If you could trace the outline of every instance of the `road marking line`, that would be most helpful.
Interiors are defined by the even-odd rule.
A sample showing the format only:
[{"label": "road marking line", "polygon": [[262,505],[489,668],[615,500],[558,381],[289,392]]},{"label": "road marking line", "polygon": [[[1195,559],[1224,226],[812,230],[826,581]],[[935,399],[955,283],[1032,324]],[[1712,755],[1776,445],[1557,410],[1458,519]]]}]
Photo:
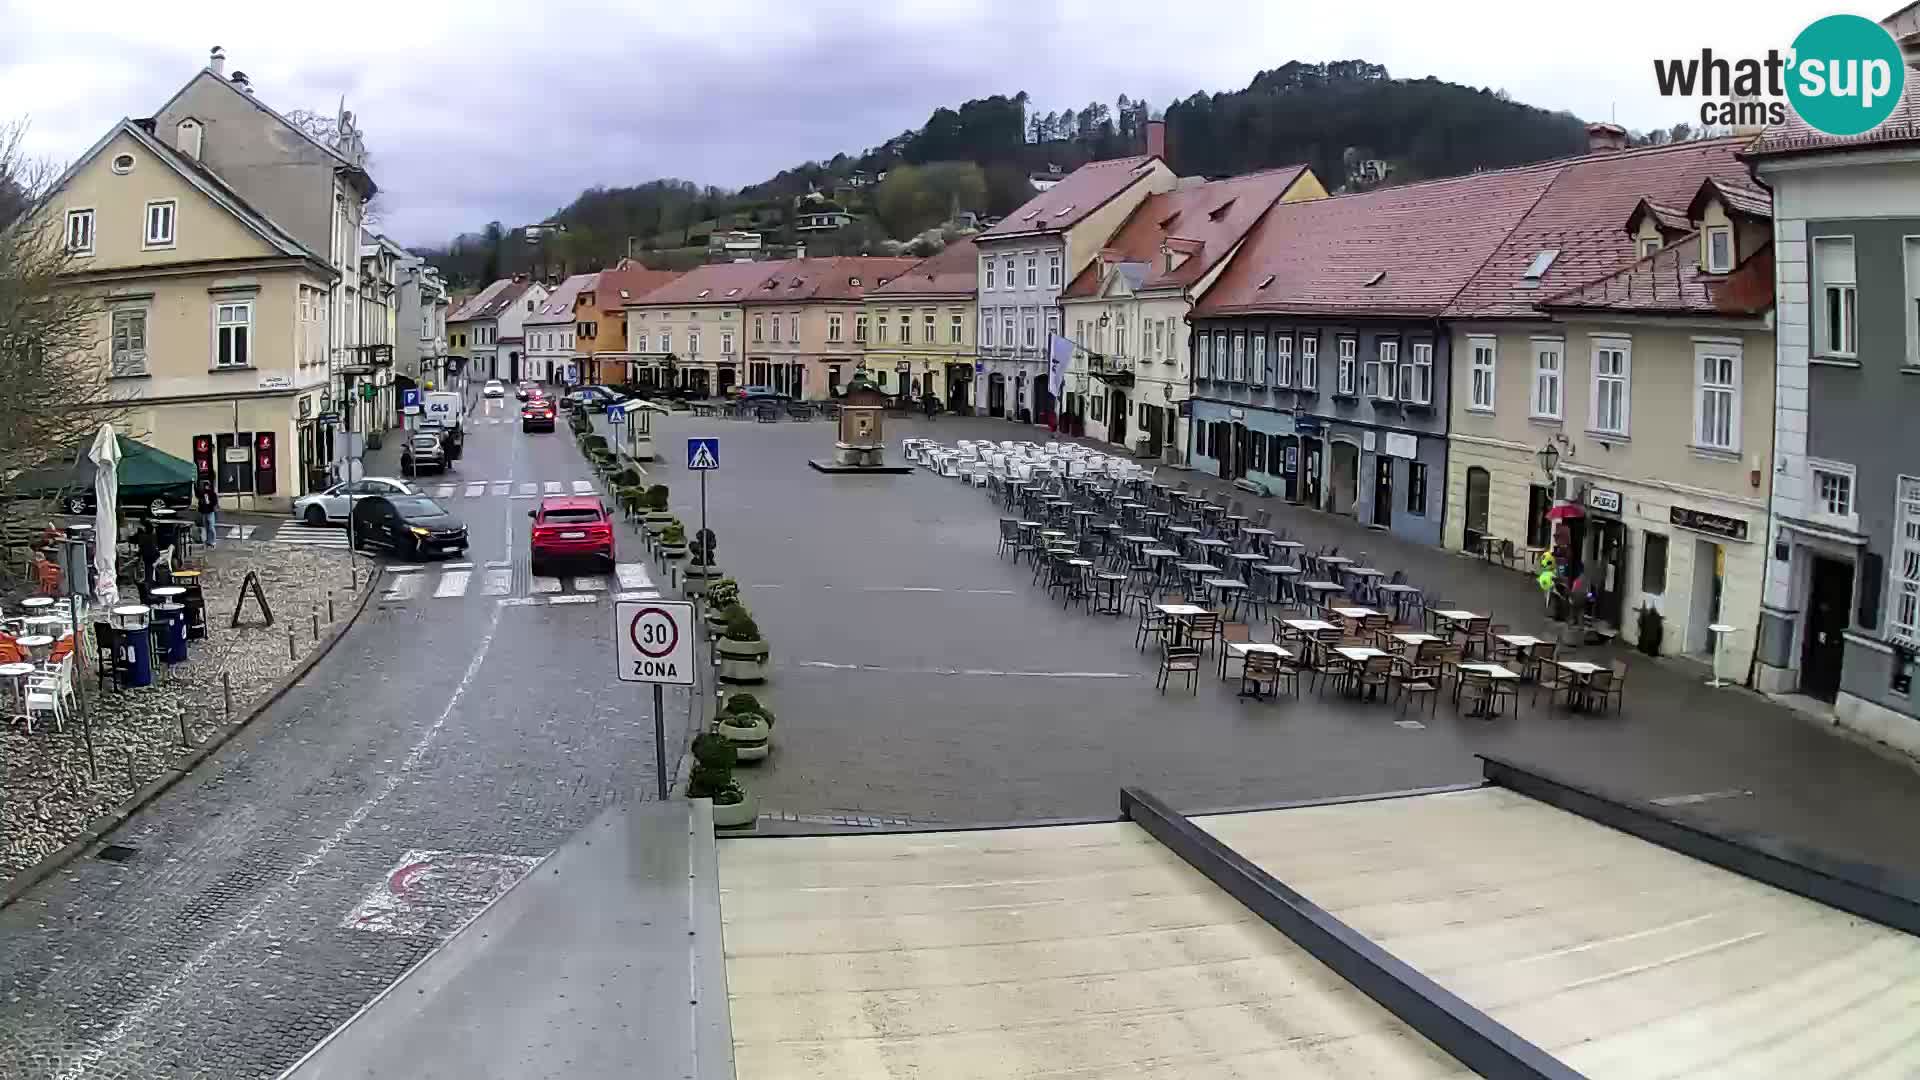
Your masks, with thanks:
[{"label": "road marking line", "polygon": [[839,663],[820,661],[803,661],[796,666],[836,670],[936,675],[1076,679],[1127,679],[1144,677],[1138,673],[1076,671],[1058,672],[997,670],[993,669],[960,669],[925,667],[890,667],[879,665]]},{"label": "road marking line", "polygon": [[544,492],[549,495],[562,494],[564,489],[562,483],[558,481],[550,481],[544,483],[543,488]]},{"label": "road marking line", "polygon": [[652,581],[643,563],[618,563],[615,569],[620,586],[624,589],[643,590],[652,587]]},{"label": "road marking line", "polygon": [[111,1046],[119,1043],[177,993],[185,983],[206,968],[215,956],[249,933],[267,910],[295,888],[353,835],[360,825],[418,769],[472,683],[490,649],[500,623],[497,608],[469,664],[439,717],[430,725],[393,773],[330,835],[294,867],[226,931],[206,945],[172,975],[132,1005],[110,1029],[57,1074],[56,1080],[77,1080],[95,1067]]},{"label": "road marking line", "polygon": [[560,578],[554,577],[537,575],[532,577],[531,592],[542,594],[559,592],[561,588]]},{"label": "road marking line", "polygon": [[589,594],[568,594],[549,597],[548,603],[556,605],[563,604],[569,604],[596,603],[599,597]]},{"label": "road marking line", "polygon": [[486,493],[486,482],[473,482],[467,484],[463,495],[468,498],[472,498],[482,496]]},{"label": "road marking line", "polygon": [[490,568],[485,571],[481,594],[492,596],[502,596],[511,591],[512,581],[512,570],[508,568]]},{"label": "road marking line", "polygon": [[492,483],[492,495],[497,496],[508,495],[512,486],[510,482],[502,481],[496,481]]},{"label": "road marking line", "polygon": [[509,559],[501,559],[499,560],[490,560],[486,561],[485,565],[488,569],[508,567],[512,567],[512,561]]},{"label": "road marking line", "polygon": [[435,599],[463,596],[469,585],[471,574],[466,570],[453,570],[443,574],[433,595]]},{"label": "road marking line", "polygon": [[443,569],[450,570],[471,570],[474,564],[470,561],[461,561],[457,562],[450,562],[443,564]]},{"label": "road marking line", "polygon": [[576,495],[590,495],[595,493],[595,489],[590,481],[577,479],[572,481],[572,493]]},{"label": "road marking line", "polygon": [[1649,801],[1657,805],[1668,806],[1691,805],[1720,799],[1751,796],[1753,791],[1741,789],[1726,789],[1712,792],[1681,794],[1654,798]]},{"label": "road marking line", "polygon": [[388,566],[385,571],[387,574],[398,575],[416,573],[422,568],[415,566]]},{"label": "road marking line", "polygon": [[862,587],[861,591],[872,592],[899,592],[922,593],[937,593],[945,591],[937,587],[874,586]]},{"label": "road marking line", "polygon": [[531,497],[538,493],[539,485],[535,482],[526,482],[518,485],[519,496],[524,497]]},{"label": "road marking line", "polygon": [[381,598],[384,601],[402,601],[414,599],[420,592],[423,576],[415,574],[408,574],[394,578]]},{"label": "road marking line", "polygon": [[439,498],[451,498],[455,490],[454,485],[448,484],[438,485],[434,490],[434,497]]},{"label": "road marking line", "polygon": [[599,575],[587,575],[578,577],[572,579],[575,590],[583,592],[600,592],[606,590],[606,581],[604,577]]}]

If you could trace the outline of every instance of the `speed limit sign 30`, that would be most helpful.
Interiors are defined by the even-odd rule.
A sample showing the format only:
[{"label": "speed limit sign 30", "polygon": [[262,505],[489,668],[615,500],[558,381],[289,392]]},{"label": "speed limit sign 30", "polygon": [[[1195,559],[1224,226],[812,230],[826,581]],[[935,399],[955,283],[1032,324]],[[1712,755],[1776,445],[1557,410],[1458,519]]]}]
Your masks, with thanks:
[{"label": "speed limit sign 30", "polygon": [[630,682],[680,685],[693,685],[695,681],[694,644],[696,637],[693,605],[686,602],[654,600],[616,602],[614,625],[618,679]]}]

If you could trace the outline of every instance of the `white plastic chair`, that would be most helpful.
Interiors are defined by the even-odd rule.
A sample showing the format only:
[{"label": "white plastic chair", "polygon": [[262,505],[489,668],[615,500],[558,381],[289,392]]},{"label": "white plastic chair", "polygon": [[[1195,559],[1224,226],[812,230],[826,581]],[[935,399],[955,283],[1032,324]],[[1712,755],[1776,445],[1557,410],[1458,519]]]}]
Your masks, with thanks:
[{"label": "white plastic chair", "polygon": [[59,677],[51,673],[36,673],[25,677],[25,711],[27,718],[27,732],[30,736],[33,731],[32,720],[35,713],[48,713],[53,716],[57,731],[64,731],[65,709]]}]

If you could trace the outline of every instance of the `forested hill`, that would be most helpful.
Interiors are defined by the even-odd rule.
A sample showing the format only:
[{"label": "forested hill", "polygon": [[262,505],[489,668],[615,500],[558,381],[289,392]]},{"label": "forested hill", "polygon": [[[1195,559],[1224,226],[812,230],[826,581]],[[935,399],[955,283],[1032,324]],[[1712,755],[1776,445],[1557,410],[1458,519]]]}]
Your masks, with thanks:
[{"label": "forested hill", "polygon": [[1320,64],[1290,63],[1258,74],[1244,90],[1196,94],[1158,109],[1136,96],[1043,113],[1024,93],[994,96],[935,111],[921,128],[905,131],[863,152],[806,162],[737,192],[674,179],[586,190],[550,218],[565,230],[529,241],[523,230],[494,223],[427,254],[456,284],[471,286],[514,271],[557,274],[607,267],[627,253],[629,236],[641,260],[655,266],[688,266],[704,260],[709,237],[730,229],[754,229],[772,246],[793,244],[795,200],[813,191],[855,220],[839,232],[807,234],[808,250],[817,254],[894,252],[901,243],[945,222],[954,209],[1001,217],[1033,195],[1029,174],[1142,151],[1148,117],[1165,115],[1170,165],[1181,175],[1223,176],[1305,161],[1333,191],[1459,174],[1578,153],[1586,143],[1581,119],[1512,102],[1504,92],[1427,79],[1392,79],[1384,66],[1354,60]]}]

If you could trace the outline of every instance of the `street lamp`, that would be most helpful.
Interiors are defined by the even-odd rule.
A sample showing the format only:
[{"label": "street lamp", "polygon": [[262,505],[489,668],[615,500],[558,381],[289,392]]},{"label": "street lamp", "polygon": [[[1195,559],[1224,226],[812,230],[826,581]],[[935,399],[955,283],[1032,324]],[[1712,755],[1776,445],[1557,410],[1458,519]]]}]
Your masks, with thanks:
[{"label": "street lamp", "polygon": [[1549,440],[1537,453],[1536,457],[1543,471],[1550,481],[1553,477],[1561,454]]}]

